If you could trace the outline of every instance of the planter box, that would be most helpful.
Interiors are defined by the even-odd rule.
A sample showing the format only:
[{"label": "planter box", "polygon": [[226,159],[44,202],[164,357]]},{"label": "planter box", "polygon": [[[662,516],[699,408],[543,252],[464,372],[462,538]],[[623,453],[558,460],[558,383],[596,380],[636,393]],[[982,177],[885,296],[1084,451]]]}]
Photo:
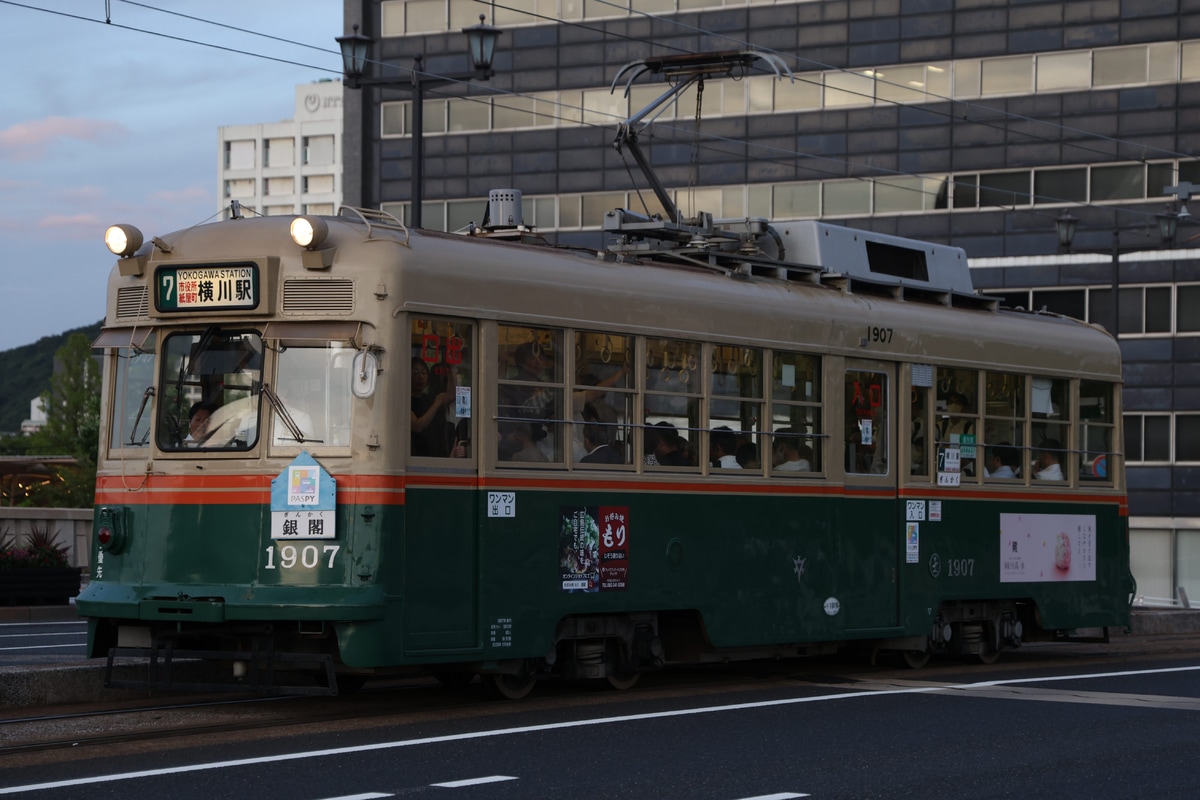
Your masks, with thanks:
[{"label": "planter box", "polygon": [[0,605],[65,605],[69,603],[69,598],[79,595],[82,574],[78,568],[70,567],[57,568],[29,569],[0,569]]}]

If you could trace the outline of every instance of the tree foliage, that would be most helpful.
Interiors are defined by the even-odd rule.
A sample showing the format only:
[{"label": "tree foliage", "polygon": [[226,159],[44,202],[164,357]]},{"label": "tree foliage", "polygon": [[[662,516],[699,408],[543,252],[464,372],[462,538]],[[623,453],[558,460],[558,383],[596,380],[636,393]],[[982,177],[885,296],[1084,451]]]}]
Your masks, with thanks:
[{"label": "tree foliage", "polygon": [[48,507],[91,507],[93,503],[99,439],[100,367],[92,356],[89,336],[77,332],[69,336],[66,343],[55,354],[55,368],[50,380],[50,388],[42,394],[48,420],[41,430],[29,437],[13,437],[25,439],[22,455],[64,455],[76,458],[77,467],[55,468],[44,482],[32,488],[27,497],[17,499],[18,504]]}]

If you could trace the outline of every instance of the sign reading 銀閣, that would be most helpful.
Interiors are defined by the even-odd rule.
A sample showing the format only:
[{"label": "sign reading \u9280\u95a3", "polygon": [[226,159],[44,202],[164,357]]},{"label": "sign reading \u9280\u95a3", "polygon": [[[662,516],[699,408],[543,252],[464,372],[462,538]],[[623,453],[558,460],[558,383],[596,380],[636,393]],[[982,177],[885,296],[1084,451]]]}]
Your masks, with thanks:
[{"label": "sign reading \u9280\u95a3", "polygon": [[271,538],[276,540],[297,539],[336,539],[335,520],[336,481],[304,450],[271,483]]}]

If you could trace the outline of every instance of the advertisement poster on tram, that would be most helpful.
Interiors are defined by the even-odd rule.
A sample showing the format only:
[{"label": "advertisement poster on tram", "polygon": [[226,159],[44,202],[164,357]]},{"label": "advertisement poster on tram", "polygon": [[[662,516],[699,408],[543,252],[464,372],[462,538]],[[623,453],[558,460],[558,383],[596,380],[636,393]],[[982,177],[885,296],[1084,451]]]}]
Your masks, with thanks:
[{"label": "advertisement poster on tram", "polygon": [[623,591],[626,587],[628,568],[628,507],[584,507],[573,506],[560,508],[560,526],[559,547],[561,590],[568,592]]},{"label": "advertisement poster on tram", "polygon": [[1088,515],[1019,514],[1000,514],[1000,582],[1005,583],[1017,583],[1063,581],[1094,581],[1096,577],[1096,517]]}]

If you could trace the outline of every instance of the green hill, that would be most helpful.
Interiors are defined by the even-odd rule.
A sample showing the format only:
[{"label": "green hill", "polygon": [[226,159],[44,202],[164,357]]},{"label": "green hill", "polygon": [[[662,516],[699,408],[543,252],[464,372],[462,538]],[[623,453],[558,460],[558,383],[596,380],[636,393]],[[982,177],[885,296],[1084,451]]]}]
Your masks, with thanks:
[{"label": "green hill", "polygon": [[91,325],[66,331],[57,335],[44,337],[31,344],[0,352],[0,376],[4,376],[0,389],[0,433],[19,433],[21,423],[29,418],[30,401],[50,388],[50,379],[53,372],[54,355],[73,333],[83,333],[91,341],[98,337],[102,322],[98,321]]}]

